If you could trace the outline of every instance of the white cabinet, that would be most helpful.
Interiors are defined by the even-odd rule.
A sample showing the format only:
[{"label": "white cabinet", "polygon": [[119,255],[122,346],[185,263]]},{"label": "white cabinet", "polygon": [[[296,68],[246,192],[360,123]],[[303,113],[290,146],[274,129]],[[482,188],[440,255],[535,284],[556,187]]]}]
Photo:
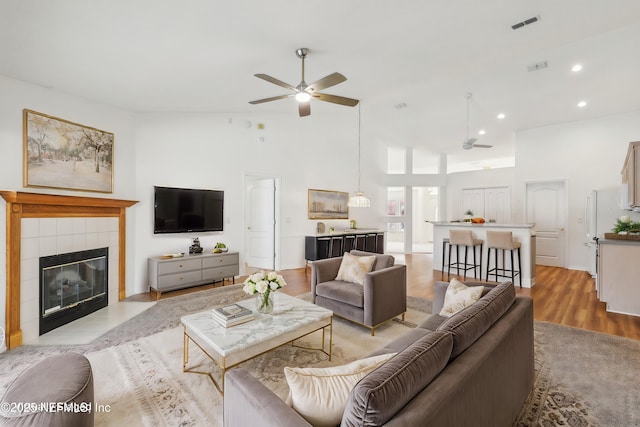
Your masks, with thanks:
[{"label": "white cabinet", "polygon": [[606,303],[606,311],[640,316],[640,286],[637,279],[640,275],[640,265],[637,261],[640,257],[640,242],[624,241],[601,241],[599,245],[598,274],[599,299]]},{"label": "white cabinet", "polygon": [[228,278],[233,278],[239,274],[239,255],[236,251],[219,254],[208,254],[188,255],[180,258],[154,257],[148,259],[148,275],[151,289],[159,294],[165,292],[210,283]]},{"label": "white cabinet", "polygon": [[487,220],[494,220],[498,223],[507,223],[511,222],[510,202],[510,187],[491,187],[489,188],[484,188],[462,189],[462,210],[461,215],[464,215],[467,210],[471,210],[474,217],[481,217]]},{"label": "white cabinet", "polygon": [[627,185],[628,193],[628,201],[629,207],[640,207],[640,141],[630,142],[622,171],[622,182]]}]

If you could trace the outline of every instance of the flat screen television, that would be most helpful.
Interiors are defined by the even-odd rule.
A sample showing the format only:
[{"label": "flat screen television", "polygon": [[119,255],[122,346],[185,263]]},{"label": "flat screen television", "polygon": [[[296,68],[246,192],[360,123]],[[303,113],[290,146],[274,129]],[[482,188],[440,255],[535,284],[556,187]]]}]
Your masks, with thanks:
[{"label": "flat screen television", "polygon": [[217,190],[177,188],[154,186],[154,234],[173,233],[223,231],[224,191]]}]

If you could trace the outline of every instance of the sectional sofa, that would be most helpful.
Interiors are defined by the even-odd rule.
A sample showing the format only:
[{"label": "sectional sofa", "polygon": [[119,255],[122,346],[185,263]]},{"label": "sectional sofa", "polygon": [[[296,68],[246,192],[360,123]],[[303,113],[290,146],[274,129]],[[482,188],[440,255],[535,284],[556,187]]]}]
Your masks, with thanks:
[{"label": "sectional sofa", "polygon": [[[494,286],[485,286],[482,296],[477,302],[448,318],[433,314],[416,328],[409,331],[373,354],[396,353],[396,355],[361,379],[351,391],[341,421],[342,426],[461,426],[488,427],[511,426],[532,389],[534,373],[533,304],[529,297],[516,295],[512,282],[507,282]],[[228,427],[256,425],[265,426],[310,426],[306,420],[241,367],[226,373],[224,403],[224,425]],[[433,313],[440,313],[448,283],[436,282]],[[465,283],[470,286],[482,286],[487,284]]]}]

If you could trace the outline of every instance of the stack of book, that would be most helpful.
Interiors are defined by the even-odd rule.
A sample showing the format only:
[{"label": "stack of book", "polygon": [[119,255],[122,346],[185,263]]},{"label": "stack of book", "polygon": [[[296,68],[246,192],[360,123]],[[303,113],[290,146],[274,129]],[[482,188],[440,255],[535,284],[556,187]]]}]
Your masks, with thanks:
[{"label": "stack of book", "polygon": [[234,304],[226,306],[220,307],[213,309],[211,313],[213,318],[224,327],[229,327],[250,321],[255,318],[253,311],[250,310],[237,304]]}]

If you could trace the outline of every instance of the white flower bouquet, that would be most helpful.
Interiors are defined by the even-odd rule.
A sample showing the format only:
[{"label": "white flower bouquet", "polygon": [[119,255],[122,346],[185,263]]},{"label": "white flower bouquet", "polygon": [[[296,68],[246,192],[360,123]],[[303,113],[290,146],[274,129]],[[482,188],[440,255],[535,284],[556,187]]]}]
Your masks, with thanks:
[{"label": "white flower bouquet", "polygon": [[257,294],[256,305],[259,312],[263,312],[270,313],[273,309],[273,301],[271,293],[287,285],[286,282],[282,276],[273,271],[268,273],[262,271],[251,275],[244,281],[243,291],[248,294],[251,295]]}]

